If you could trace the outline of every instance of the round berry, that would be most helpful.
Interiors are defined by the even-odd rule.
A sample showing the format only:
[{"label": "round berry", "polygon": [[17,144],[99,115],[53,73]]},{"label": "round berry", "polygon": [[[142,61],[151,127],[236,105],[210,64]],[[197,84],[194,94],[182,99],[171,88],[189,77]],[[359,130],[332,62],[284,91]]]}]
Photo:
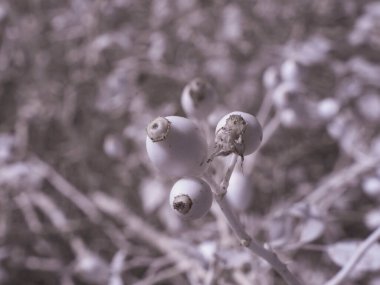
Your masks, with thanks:
[{"label": "round berry", "polygon": [[320,101],[317,106],[317,110],[319,117],[325,120],[331,120],[338,113],[340,108],[339,104],[336,99],[332,98],[327,98]]},{"label": "round berry", "polygon": [[202,217],[208,212],[211,207],[212,203],[212,192],[209,185],[201,179],[197,178],[182,178],[175,183],[172,188],[170,194],[170,207],[174,210],[176,214],[186,219],[197,219]]},{"label": "round berry", "polygon": [[189,119],[177,116],[169,116],[167,117],[159,117],[152,121],[147,127],[147,131],[146,146],[149,159],[158,170],[164,174],[171,177],[194,176],[200,175],[204,171],[205,167],[204,161],[207,156],[207,143],[201,132],[195,124]]},{"label": "round berry", "polygon": [[291,59],[287,59],[289,60],[284,61],[282,65],[281,66],[281,70],[280,70],[283,81],[289,81],[296,82],[301,80],[301,68],[300,64],[296,61]]},{"label": "round berry", "polygon": [[287,108],[286,109],[280,110],[280,112],[279,117],[282,125],[288,128],[300,128],[302,125],[302,121],[298,115],[293,109]]},{"label": "round berry", "polygon": [[187,116],[191,117],[200,118],[206,118],[215,107],[217,102],[217,96],[215,91],[209,83],[202,79],[196,78],[186,85],[182,93],[181,100],[181,105]]},{"label": "round berry", "polygon": [[227,191],[226,198],[229,203],[235,210],[240,211],[244,211],[248,209],[251,203],[253,196],[253,188],[252,183],[248,176],[246,176],[240,171],[235,170],[232,174],[230,179],[229,184]]}]

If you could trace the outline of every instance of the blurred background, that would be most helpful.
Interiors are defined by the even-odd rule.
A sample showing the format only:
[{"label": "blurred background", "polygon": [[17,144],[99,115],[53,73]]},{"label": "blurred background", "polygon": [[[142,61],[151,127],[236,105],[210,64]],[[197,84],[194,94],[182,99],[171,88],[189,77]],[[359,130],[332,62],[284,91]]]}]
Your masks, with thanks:
[{"label": "blurred background", "polygon": [[[210,126],[226,113],[236,110],[257,114],[263,125],[265,145],[243,165],[243,172],[248,181],[249,198],[241,194],[247,205],[237,210],[248,231],[261,242],[270,244],[305,285],[322,284],[336,273],[356,248],[357,242],[364,239],[380,225],[380,2],[365,0],[268,0],[264,1],[184,0],[28,0],[0,0],[0,285],[75,284],[141,285],[154,284],[285,284],[266,263],[243,250],[216,211],[195,222],[183,222],[169,210],[168,195],[174,181],[160,175],[149,163],[145,149],[145,126],[159,115],[185,115],[180,104],[181,93],[185,85],[195,77],[206,78],[219,94],[219,104],[209,117]],[[380,285],[379,244],[371,252],[343,284]]]}]

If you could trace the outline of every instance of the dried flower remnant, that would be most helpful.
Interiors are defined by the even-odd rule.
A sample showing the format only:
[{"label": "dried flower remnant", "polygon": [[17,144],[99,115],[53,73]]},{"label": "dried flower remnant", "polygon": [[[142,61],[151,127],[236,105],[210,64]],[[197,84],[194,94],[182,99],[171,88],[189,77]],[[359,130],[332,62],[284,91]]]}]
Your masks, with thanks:
[{"label": "dried flower remnant", "polygon": [[182,214],[185,214],[189,212],[192,206],[192,202],[189,196],[187,195],[179,195],[175,197],[173,203],[173,208],[177,211]]},{"label": "dried flower remnant", "polygon": [[201,79],[198,78],[191,82],[189,91],[190,95],[193,100],[195,106],[199,105],[206,97],[207,87],[208,89],[207,83]]},{"label": "dried flower remnant", "polygon": [[148,137],[154,142],[158,142],[164,140],[168,134],[170,129],[171,122],[165,118],[161,117],[159,117],[154,120],[148,125],[146,130],[147,130]]},{"label": "dried flower remnant", "polygon": [[211,154],[210,159],[209,157],[208,162],[212,161],[214,157],[219,156],[226,156],[232,153],[237,153],[242,159],[244,159],[243,155],[245,148],[243,136],[246,130],[247,126],[246,122],[241,115],[237,115],[233,114],[227,120],[224,126],[217,131],[215,139],[215,152]]}]

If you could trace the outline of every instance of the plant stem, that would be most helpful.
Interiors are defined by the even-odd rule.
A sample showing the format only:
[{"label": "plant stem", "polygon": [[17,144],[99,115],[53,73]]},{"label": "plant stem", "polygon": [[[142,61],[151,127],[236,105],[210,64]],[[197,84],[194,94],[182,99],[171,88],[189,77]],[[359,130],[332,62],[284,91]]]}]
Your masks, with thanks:
[{"label": "plant stem", "polygon": [[262,258],[268,262],[274,269],[285,281],[289,285],[300,285],[300,283],[292,273],[288,269],[286,265],[280,261],[276,254],[271,251],[267,250],[251,237],[247,233],[237,217],[226,200],[224,199],[225,195],[220,194],[224,192],[219,187],[210,174],[205,174],[204,178],[210,185],[214,192],[214,196],[216,201],[221,209],[229,225],[239,240],[242,245],[249,249],[254,253]]},{"label": "plant stem", "polygon": [[272,91],[267,91],[265,95],[264,96],[263,100],[258,113],[257,117],[262,124],[266,124],[264,123],[266,122],[270,112],[273,104],[272,95]]},{"label": "plant stem", "polygon": [[276,114],[268,123],[264,125],[264,133],[263,140],[261,143],[260,148],[261,148],[266,145],[267,142],[269,141],[281,124],[281,122],[278,114]]},{"label": "plant stem", "polygon": [[[281,124],[280,119],[278,114],[277,114],[266,124],[262,126],[264,126],[263,135],[263,140],[260,145],[259,149],[263,148],[265,146],[275,133],[278,128],[279,128]],[[252,172],[253,169],[255,165],[257,158],[257,150],[256,153],[252,155],[248,156],[248,157],[245,161],[245,167],[248,173]]]},{"label": "plant stem", "polygon": [[373,233],[369,235],[365,241],[359,246],[355,252],[351,257],[343,268],[334,276],[327,282],[326,281],[325,285],[338,285],[342,283],[344,281],[360,260],[369,249],[380,237],[380,227],[373,232]]},{"label": "plant stem", "polygon": [[[304,198],[304,202],[305,202],[311,205],[320,205],[320,208],[327,210],[343,193],[350,188],[345,186],[347,185],[356,179],[360,176],[369,171],[375,167],[380,163],[380,156],[377,156],[373,153],[372,156],[368,156],[362,160],[358,161],[347,167],[339,171],[335,172],[328,177],[312,192],[308,196]],[[332,194],[334,198],[331,197]]]},{"label": "plant stem", "polygon": [[221,184],[222,194],[225,194],[229,185],[229,181],[231,177],[233,171],[237,162],[238,156],[237,154],[233,153],[231,159],[230,164],[229,164],[225,175],[223,179]]}]

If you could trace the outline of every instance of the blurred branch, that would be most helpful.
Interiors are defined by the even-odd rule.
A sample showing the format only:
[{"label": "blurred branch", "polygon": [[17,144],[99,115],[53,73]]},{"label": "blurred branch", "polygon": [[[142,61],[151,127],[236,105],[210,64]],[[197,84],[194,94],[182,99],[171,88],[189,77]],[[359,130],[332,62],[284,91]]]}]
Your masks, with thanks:
[{"label": "blurred branch", "polygon": [[225,198],[223,191],[214,180],[211,175],[205,175],[204,178],[210,185],[214,192],[215,201],[217,202],[223,213],[228,223],[240,242],[243,246],[249,249],[255,254],[262,258],[270,264],[277,273],[281,275],[281,276],[288,285],[300,285],[300,283],[294,275],[289,271],[287,267],[278,257],[275,253],[262,247],[257,241],[248,235],[243,226],[238,219]]},{"label": "blurred branch", "polygon": [[27,257],[25,261],[25,267],[31,270],[45,271],[49,271],[58,272],[62,270],[63,266],[62,262],[58,259],[49,258],[45,258],[30,256],[32,257]]},{"label": "blurred branch", "polygon": [[333,173],[328,177],[311,193],[304,200],[312,205],[320,204],[320,207],[327,209],[337,200],[335,199],[330,199],[332,195],[338,197],[342,195],[347,189],[347,185],[356,180],[359,176],[364,174],[372,169],[377,166],[380,162],[380,156],[367,156],[367,157],[358,161],[354,163],[350,166],[338,172]]},{"label": "blurred branch", "polygon": [[[263,139],[258,150],[259,151],[268,143],[280,126],[280,119],[278,114],[276,114],[268,123],[264,125],[263,132]],[[247,170],[247,173],[252,173],[254,167],[257,160],[257,155],[258,157],[257,151],[253,154],[247,157],[246,161],[245,166]]]},{"label": "blurred branch", "polygon": [[176,266],[181,272],[185,270],[189,274],[194,274],[203,279],[205,279],[207,272],[205,268],[200,263],[200,261],[185,253],[190,248],[176,239],[172,239],[159,232],[141,219],[117,200],[104,193],[97,192],[93,194],[92,198],[94,202],[101,211],[111,216],[125,225],[128,229],[128,230],[133,232],[141,239],[165,253],[176,262]]},{"label": "blurred branch", "polygon": [[272,96],[272,92],[270,91],[266,91],[264,95],[264,97],[258,113],[257,116],[258,119],[261,124],[265,126],[269,115],[272,108],[273,103]]},{"label": "blurred branch", "polygon": [[41,232],[42,228],[42,224],[39,219],[32,204],[30,200],[30,197],[25,193],[21,192],[16,198],[15,196],[15,201],[19,208],[23,214],[26,222],[31,232],[37,233]]},{"label": "blurred branch", "polygon": [[179,275],[187,270],[187,268],[179,268],[176,266],[174,266],[159,272],[154,275],[150,275],[144,279],[133,284],[136,285],[152,285],[156,284],[165,280],[176,276]]},{"label": "blurred branch", "polygon": [[52,167],[48,164],[42,160],[37,157],[33,157],[34,161],[46,172],[46,178],[51,184],[57,190],[64,196],[70,200],[74,204],[85,214],[89,217],[91,221],[97,223],[100,219],[100,213],[90,200],[79,190],[73,185],[69,182]]},{"label": "blurred branch", "polygon": [[69,228],[69,224],[65,215],[58,207],[52,199],[47,195],[43,193],[38,191],[33,191],[35,192],[28,194],[29,198],[36,206],[40,208],[43,213],[47,216],[55,227],[60,231],[65,231]]},{"label": "blurred branch", "polygon": [[342,283],[348,276],[350,273],[360,261],[361,259],[370,248],[380,237],[380,227],[373,232],[367,238],[357,249],[347,262],[345,266],[334,276],[328,281],[324,284],[327,285],[338,285]]}]

